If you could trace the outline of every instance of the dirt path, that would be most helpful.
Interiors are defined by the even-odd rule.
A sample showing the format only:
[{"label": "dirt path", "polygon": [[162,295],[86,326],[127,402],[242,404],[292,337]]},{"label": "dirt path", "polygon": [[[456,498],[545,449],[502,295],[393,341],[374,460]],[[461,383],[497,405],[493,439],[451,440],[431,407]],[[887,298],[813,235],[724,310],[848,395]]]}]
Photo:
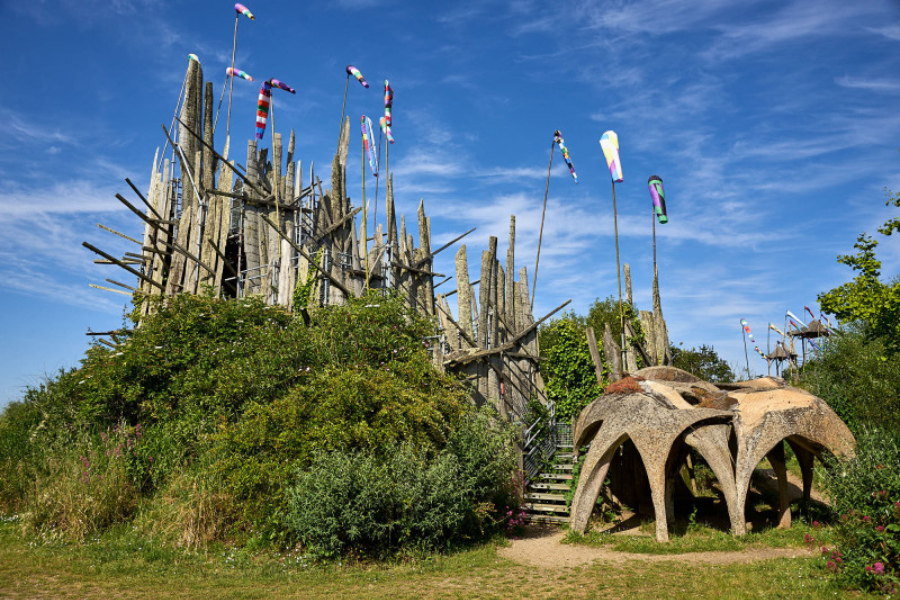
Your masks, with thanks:
[{"label": "dirt path", "polygon": [[552,569],[577,567],[598,561],[616,563],[676,561],[688,564],[702,564],[719,565],[751,562],[776,558],[808,557],[814,555],[804,549],[790,548],[782,549],[768,548],[750,549],[739,551],[702,552],[656,555],[619,552],[603,548],[597,548],[580,545],[562,544],[563,531],[546,528],[533,527],[529,529],[523,538],[512,541],[510,546],[499,550],[498,555],[523,565]]}]

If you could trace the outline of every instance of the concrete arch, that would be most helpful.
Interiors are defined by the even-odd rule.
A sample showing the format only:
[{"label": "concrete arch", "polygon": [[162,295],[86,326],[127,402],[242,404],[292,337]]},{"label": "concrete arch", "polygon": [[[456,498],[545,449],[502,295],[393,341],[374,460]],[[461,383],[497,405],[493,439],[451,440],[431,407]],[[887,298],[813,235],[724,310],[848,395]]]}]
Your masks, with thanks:
[{"label": "concrete arch", "polygon": [[[575,439],[579,446],[587,440],[587,432],[595,431],[571,508],[570,528],[577,531],[586,532],[589,519],[615,450],[627,439],[631,439],[638,451],[649,481],[656,520],[656,537],[658,541],[668,541],[668,517],[671,510],[671,497],[667,502],[669,473],[667,467],[673,443],[690,428],[697,427],[704,422],[718,423],[731,418],[730,413],[711,409],[679,409],[663,397],[648,393],[634,393],[623,397],[616,395],[603,396],[584,409],[576,424]],[[599,429],[595,429],[596,422],[601,422]]]},{"label": "concrete arch", "polygon": [[[738,507],[743,518],[752,473],[761,460],[767,457],[775,470],[779,483],[780,510],[779,527],[789,527],[791,518],[787,496],[787,480],[784,462],[784,442],[789,439],[815,457],[827,452],[837,455],[853,455],[855,442],[848,428],[824,401],[802,390],[784,387],[776,389],[733,391],[732,395],[738,402],[735,420],[735,430],[737,437],[737,458],[735,468]],[[804,453],[804,459],[809,465],[808,483],[804,483],[804,488],[811,484],[811,459]],[[741,534],[746,533],[746,526],[743,522],[737,531]]]}]

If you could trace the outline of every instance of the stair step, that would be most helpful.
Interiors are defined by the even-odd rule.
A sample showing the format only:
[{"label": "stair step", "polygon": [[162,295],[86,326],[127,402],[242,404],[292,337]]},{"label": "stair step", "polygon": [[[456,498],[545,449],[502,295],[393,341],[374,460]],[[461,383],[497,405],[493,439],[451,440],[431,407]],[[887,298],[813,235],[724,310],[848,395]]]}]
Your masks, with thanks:
[{"label": "stair step", "polygon": [[568,515],[569,513],[569,507],[564,505],[537,503],[525,503],[525,507],[528,511],[541,512],[562,513]]},{"label": "stair step", "polygon": [[573,444],[557,444],[556,449],[559,450],[573,450]]},{"label": "stair step", "polygon": [[550,490],[569,491],[570,487],[568,484],[562,483],[533,482],[528,485],[528,489],[537,491],[546,490]]},{"label": "stair step", "polygon": [[571,452],[556,452],[555,456],[563,460],[569,461],[570,462],[573,458],[573,453]]},{"label": "stair step", "polygon": [[574,466],[570,463],[562,463],[554,465],[551,467],[557,470],[566,471],[572,471],[573,467]]},{"label": "stair step", "polygon": [[560,516],[554,515],[545,515],[533,514],[528,517],[530,522],[535,523],[550,523],[565,524],[569,522],[569,517]]},{"label": "stair step", "polygon": [[574,477],[570,474],[556,473],[542,473],[538,476],[543,480],[570,480]]},{"label": "stair step", "polygon": [[540,501],[546,501],[565,502],[565,498],[564,494],[540,493],[526,493],[524,496],[525,500]]}]

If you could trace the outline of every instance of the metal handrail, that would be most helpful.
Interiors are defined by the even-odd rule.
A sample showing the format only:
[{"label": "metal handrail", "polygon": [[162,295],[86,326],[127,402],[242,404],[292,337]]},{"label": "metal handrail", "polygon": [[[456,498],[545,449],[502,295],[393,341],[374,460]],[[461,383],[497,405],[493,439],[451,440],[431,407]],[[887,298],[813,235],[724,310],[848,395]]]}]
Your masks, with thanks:
[{"label": "metal handrail", "polygon": [[523,466],[527,480],[533,480],[545,462],[552,460],[555,454],[557,445],[556,434],[557,426],[555,404],[551,402],[548,406],[548,414],[546,419],[539,418],[527,428],[524,435],[523,456]]}]

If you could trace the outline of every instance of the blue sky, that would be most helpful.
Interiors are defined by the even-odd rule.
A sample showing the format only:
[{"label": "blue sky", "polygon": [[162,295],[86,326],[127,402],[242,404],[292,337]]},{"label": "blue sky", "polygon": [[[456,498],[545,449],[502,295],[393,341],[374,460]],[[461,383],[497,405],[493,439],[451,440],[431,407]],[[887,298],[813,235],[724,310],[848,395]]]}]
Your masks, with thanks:
[{"label": "blue sky", "polygon": [[[367,91],[351,80],[346,112],[354,125],[362,112],[377,118],[382,112],[381,80],[389,79],[395,91],[391,165],[399,210],[412,216],[421,197],[432,220],[435,246],[476,225],[466,241],[473,266],[493,234],[504,256],[509,214],[518,216],[517,265],[533,268],[552,131],[560,128],[580,179],[575,186],[556,150],[534,311],[541,315],[568,298],[583,313],[595,298],[617,293],[609,174],[598,141],[608,128],[618,132],[625,181],[617,186],[621,255],[632,267],[636,303],[649,308],[651,274],[651,205],[646,181],[653,173],[664,179],[670,223],[657,227],[661,293],[671,338],[688,346],[710,343],[732,364],[744,364],[739,318],[747,318],[757,338],[764,342],[766,321],[782,322],[785,309],[800,314],[819,294],[851,277],[834,257],[850,250],[858,232],[871,232],[889,216],[882,189],[900,189],[900,3],[893,1],[647,1],[623,2],[500,0],[442,3],[359,0],[288,2],[246,0],[257,20],[240,19],[236,66],[257,78],[257,83],[236,80],[231,131],[240,158],[253,131],[258,82],[275,76],[298,89],[296,97],[275,91],[275,130],[297,132],[297,156],[325,181],[336,140],[347,63],[357,65],[373,87]],[[141,226],[113,197],[116,192],[133,199],[124,177],[146,190],[154,151],[164,140],[159,124],[170,123],[190,52],[197,54],[218,96],[230,58],[235,13],[230,1],[38,0],[3,4],[0,43],[6,73],[0,95],[0,308],[3,344],[0,353],[0,405],[19,396],[23,387],[76,363],[88,344],[84,331],[119,327],[126,298],[87,287],[108,278],[131,281],[119,268],[94,265],[83,239],[116,253],[131,251],[127,243],[95,227],[100,222],[137,237]],[[887,238],[879,248],[887,277],[900,271],[900,240]],[[359,152],[351,152],[349,191],[359,201]],[[453,250],[447,250],[435,268],[451,275]],[[763,373],[766,363],[751,357],[751,369]]]}]

